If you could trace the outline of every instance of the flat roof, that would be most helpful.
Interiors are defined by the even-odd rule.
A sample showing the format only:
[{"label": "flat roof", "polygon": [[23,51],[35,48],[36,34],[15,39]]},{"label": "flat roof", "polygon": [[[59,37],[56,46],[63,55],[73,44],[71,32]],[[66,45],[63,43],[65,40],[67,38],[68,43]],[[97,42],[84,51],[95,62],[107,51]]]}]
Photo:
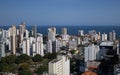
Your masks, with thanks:
[{"label": "flat roof", "polygon": [[58,59],[54,59],[50,62],[53,63],[55,63],[59,61]]},{"label": "flat roof", "polygon": [[113,42],[107,41],[108,42],[103,42],[99,45],[102,46],[113,46]]}]

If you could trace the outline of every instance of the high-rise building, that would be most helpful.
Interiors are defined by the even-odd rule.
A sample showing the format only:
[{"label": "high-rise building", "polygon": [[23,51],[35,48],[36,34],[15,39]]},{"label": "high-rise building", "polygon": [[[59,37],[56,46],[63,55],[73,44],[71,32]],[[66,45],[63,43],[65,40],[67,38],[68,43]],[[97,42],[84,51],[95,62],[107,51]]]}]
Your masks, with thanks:
[{"label": "high-rise building", "polygon": [[22,42],[24,38],[23,39],[23,34],[20,34],[19,39],[19,43],[23,43]]},{"label": "high-rise building", "polygon": [[113,40],[116,40],[116,34],[114,30],[113,31]]},{"label": "high-rise building", "polygon": [[5,46],[3,41],[0,41],[0,58],[3,57],[5,57]]},{"label": "high-rise building", "polygon": [[60,49],[61,46],[62,48],[62,45],[60,41],[58,40],[54,40],[56,41],[53,41],[52,47],[54,52],[58,52]]},{"label": "high-rise building", "polygon": [[11,31],[11,35],[15,34],[16,36],[17,32],[16,27],[17,26],[13,25]]},{"label": "high-rise building", "polygon": [[36,42],[36,39],[33,37],[29,37],[30,41],[30,45],[31,45]]},{"label": "high-rise building", "polygon": [[13,54],[16,54],[16,35],[14,33],[11,37],[11,49]]},{"label": "high-rise building", "polygon": [[77,48],[77,44],[78,46],[77,41],[78,40],[73,39],[69,41],[68,44],[69,45],[69,49],[74,50],[78,49]]},{"label": "high-rise building", "polygon": [[105,34],[102,34],[102,41],[107,41],[107,37],[108,39],[107,34],[103,33]]},{"label": "high-rise building", "polygon": [[[23,39],[23,37],[28,37],[28,33],[27,32],[29,31],[26,31],[25,21],[24,23],[23,21],[19,27],[19,42],[22,43]],[[26,33],[27,36],[25,36]]]},{"label": "high-rise building", "polygon": [[2,30],[0,30],[0,58],[3,57],[5,57],[5,41],[2,39],[4,39],[4,35]]},{"label": "high-rise building", "polygon": [[67,28],[62,28],[62,34],[65,35],[67,34]]},{"label": "high-rise building", "polygon": [[33,30],[32,28],[33,33],[33,37],[35,37],[36,39],[37,35],[37,26],[33,26]]},{"label": "high-rise building", "polygon": [[16,54],[17,40],[17,37],[16,32],[17,34],[16,30],[16,26],[14,24],[10,30],[11,38],[11,50],[13,54]]},{"label": "high-rise building", "polygon": [[36,44],[34,42],[32,45],[32,56],[35,56],[36,54]]},{"label": "high-rise building", "polygon": [[27,30],[25,30],[25,37],[28,38],[29,38],[29,31]]},{"label": "high-rise building", "polygon": [[89,35],[95,35],[96,34],[96,30],[91,30],[90,32],[89,30]]},{"label": "high-rise building", "polygon": [[59,55],[58,54],[57,59],[55,59],[49,62],[49,74],[52,75],[70,75],[70,61],[66,55]]},{"label": "high-rise building", "polygon": [[84,54],[85,59],[84,60],[85,62],[90,61],[98,60],[100,56],[99,55],[99,49],[100,51],[99,46],[92,44],[87,47],[85,47]]},{"label": "high-rise building", "polygon": [[24,39],[22,45],[23,52],[21,53],[26,54],[29,56],[30,56],[30,46],[29,39]]},{"label": "high-rise building", "polygon": [[36,49],[37,47],[36,51],[37,49],[36,54],[41,54],[39,55],[44,56],[43,43],[43,35],[41,34],[39,34],[36,41]]},{"label": "high-rise building", "polygon": [[52,27],[53,28],[49,28],[48,31],[48,40],[55,41],[56,32],[56,28]]},{"label": "high-rise building", "polygon": [[113,36],[112,32],[109,32],[109,41],[113,41]]},{"label": "high-rise building", "polygon": [[53,52],[52,47],[52,41],[50,40],[48,40],[46,44],[46,49],[48,53],[52,53]]},{"label": "high-rise building", "polygon": [[22,33],[24,33],[26,29],[26,25],[25,22],[21,22],[22,28]]},{"label": "high-rise building", "polygon": [[78,30],[78,35],[83,36],[84,35],[84,31],[82,30]]}]

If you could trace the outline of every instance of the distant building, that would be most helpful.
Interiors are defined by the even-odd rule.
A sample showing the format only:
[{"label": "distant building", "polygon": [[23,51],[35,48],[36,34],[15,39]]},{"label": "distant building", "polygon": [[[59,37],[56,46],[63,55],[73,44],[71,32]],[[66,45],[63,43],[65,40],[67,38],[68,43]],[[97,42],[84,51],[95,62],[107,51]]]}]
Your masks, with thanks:
[{"label": "distant building", "polygon": [[62,28],[62,33],[63,35],[67,35],[67,28]]},{"label": "distant building", "polygon": [[109,32],[109,41],[113,41],[113,36],[112,32]]},{"label": "distant building", "polygon": [[[22,43],[23,39],[24,36],[25,38],[25,33],[27,32],[26,29],[25,22],[22,22],[20,26],[19,27],[19,42]],[[26,34],[28,35],[28,33]],[[29,36],[27,36],[27,37],[28,37]]]},{"label": "distant building", "polygon": [[28,54],[26,55],[30,56],[30,46],[29,39],[24,39],[22,45],[22,51],[23,49],[22,53],[24,54]]},{"label": "distant building", "polygon": [[106,56],[106,54],[109,50],[113,50],[113,42],[109,41],[105,41],[107,42],[101,42],[100,47],[100,55],[102,59],[104,56]]},{"label": "distant building", "polygon": [[116,39],[116,34],[114,30],[111,32],[109,32],[109,41],[117,40]]},{"label": "distant building", "polygon": [[53,51],[52,45],[52,41],[50,40],[48,40],[46,44],[46,49],[48,53],[52,53]]},{"label": "distant building", "polygon": [[0,41],[0,58],[3,57],[5,57],[5,46],[3,41]]},{"label": "distant building", "polygon": [[38,34],[37,38],[36,43],[38,43],[37,48],[38,48],[36,52],[38,53],[36,54],[41,54],[39,55],[44,56],[43,43],[43,35],[42,34]]},{"label": "distant building", "polygon": [[107,34],[103,33],[105,34],[102,34],[102,41],[107,41],[107,37],[108,39]]},{"label": "distant building", "polygon": [[33,43],[31,49],[32,47],[32,56],[35,56],[36,54],[36,45],[37,44]]},{"label": "distant building", "polygon": [[10,31],[11,35],[11,50],[13,54],[16,54],[17,40],[16,31],[16,27],[17,26],[13,25]]},{"label": "distant building", "polygon": [[56,28],[52,27],[53,28],[48,28],[48,40],[55,41],[56,32]]},{"label": "distant building", "polygon": [[22,33],[24,33],[26,29],[26,25],[25,22],[21,22],[22,28]]},{"label": "distant building", "polygon": [[80,36],[84,36],[84,31],[82,30],[78,30],[78,35]]},{"label": "distant building", "polygon": [[25,38],[29,38],[29,31],[27,30],[25,30]]},{"label": "distant building", "polygon": [[79,37],[77,37],[77,44],[80,45],[82,44],[81,38]]},{"label": "distant building", "polygon": [[85,59],[84,60],[85,62],[90,61],[98,60],[100,56],[99,55],[99,49],[100,51],[99,46],[92,44],[87,47],[85,47],[84,54]]},{"label": "distant building", "polygon": [[68,42],[69,38],[69,35],[65,34],[67,35],[60,35],[62,36],[62,40]]},{"label": "distant building", "polygon": [[116,40],[116,33],[113,29],[113,40]]},{"label": "distant building", "polygon": [[33,30],[32,28],[33,33],[33,37],[35,37],[36,39],[37,35],[37,26],[33,26]]},{"label": "distant building", "polygon": [[53,40],[52,49],[53,47],[53,52],[57,52],[61,49],[59,48],[62,47],[62,43],[58,40],[55,40],[54,42]]},{"label": "distant building", "polygon": [[73,39],[68,42],[69,48],[69,49],[73,50],[76,50],[77,48],[77,40]]},{"label": "distant building", "polygon": [[16,54],[16,35],[14,33],[11,37],[11,50],[13,54]]},{"label": "distant building", "polygon": [[57,55],[57,59],[55,59],[49,62],[49,74],[52,75],[70,75],[70,61],[66,55]]}]

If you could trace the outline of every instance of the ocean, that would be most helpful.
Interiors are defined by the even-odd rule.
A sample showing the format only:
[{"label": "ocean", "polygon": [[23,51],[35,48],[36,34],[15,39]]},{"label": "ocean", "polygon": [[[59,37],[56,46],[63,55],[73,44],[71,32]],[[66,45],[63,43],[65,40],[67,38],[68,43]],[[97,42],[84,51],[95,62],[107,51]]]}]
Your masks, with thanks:
[{"label": "ocean", "polygon": [[[120,35],[120,26],[54,26],[52,27],[56,27],[57,34],[61,34],[61,29],[64,27],[68,28],[67,29],[67,33],[71,35],[77,35],[78,34],[78,30],[83,30],[85,34],[89,33],[87,32],[91,30],[96,30],[97,34],[98,32],[102,33],[106,33],[109,34],[109,32],[112,32],[110,31],[115,30],[117,37]],[[43,35],[47,35],[48,29],[48,28],[52,26],[37,26],[37,32],[43,34]],[[0,26],[0,29],[7,29],[11,26]],[[26,28],[30,31],[31,30],[33,26],[26,26]],[[17,27],[18,29],[18,26]]]}]

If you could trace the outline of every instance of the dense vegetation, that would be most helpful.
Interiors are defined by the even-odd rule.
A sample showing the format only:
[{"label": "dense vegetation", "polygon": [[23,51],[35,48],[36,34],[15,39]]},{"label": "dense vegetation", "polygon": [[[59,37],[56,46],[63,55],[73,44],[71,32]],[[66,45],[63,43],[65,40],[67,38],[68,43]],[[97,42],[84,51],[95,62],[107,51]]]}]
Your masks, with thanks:
[{"label": "dense vegetation", "polygon": [[33,73],[37,73],[39,75],[43,73],[43,72],[47,72],[48,70],[48,62],[55,58],[56,58],[57,53],[56,55],[56,53],[52,53],[52,54],[49,53],[47,54],[43,57],[41,55],[37,54],[33,57],[31,57],[25,54],[21,54],[20,56],[12,55],[6,56],[1,58],[0,63],[0,72],[7,72],[18,73],[18,75],[32,75]]}]

